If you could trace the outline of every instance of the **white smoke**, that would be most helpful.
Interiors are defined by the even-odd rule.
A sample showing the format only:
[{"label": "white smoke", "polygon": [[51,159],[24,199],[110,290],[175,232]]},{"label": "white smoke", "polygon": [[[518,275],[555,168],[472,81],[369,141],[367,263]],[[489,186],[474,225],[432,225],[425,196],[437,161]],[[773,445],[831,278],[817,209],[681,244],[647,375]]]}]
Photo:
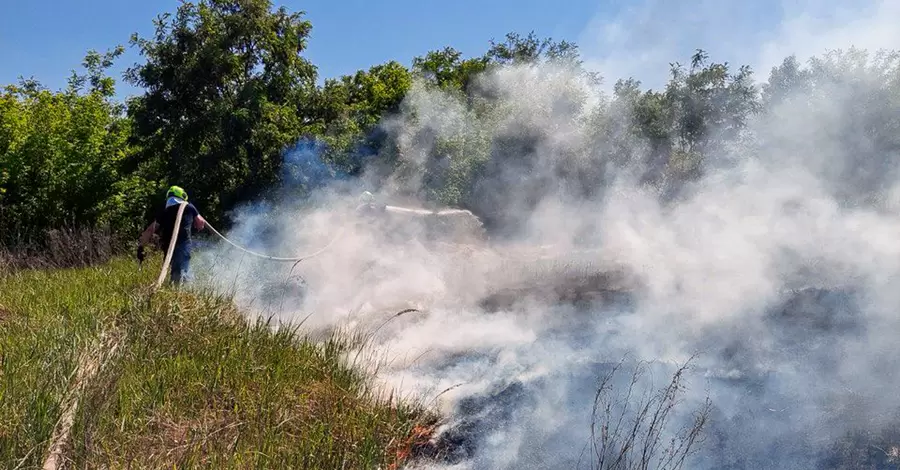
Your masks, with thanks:
[{"label": "white smoke", "polygon": [[673,2],[662,0],[642,0],[637,2],[625,1],[604,3],[596,16],[579,35],[578,42],[589,66],[607,77],[606,87],[611,88],[616,78],[635,77],[643,80],[646,86],[657,89],[665,85],[669,64],[677,59],[683,63],[697,48],[706,50],[711,56],[737,64],[750,64],[759,74],[765,74],[789,55],[796,55],[801,63],[828,50],[855,47],[871,50],[894,49],[900,42],[900,31],[895,26],[895,20],[900,14],[900,2],[892,0],[762,0],[754,2],[705,0],[690,2]]},{"label": "white smoke", "polygon": [[[496,150],[535,164],[525,172],[512,165],[484,189],[495,206],[517,229],[515,241],[458,246],[422,241],[426,228],[412,221],[370,222],[353,212],[358,200],[342,191],[321,192],[312,208],[271,211],[248,210],[229,234],[235,241],[286,256],[332,244],[326,251],[295,266],[256,260],[225,247],[197,255],[217,289],[233,293],[249,309],[315,329],[343,326],[377,332],[372,346],[391,362],[379,368],[379,380],[406,393],[438,398],[452,428],[463,429],[473,450],[458,464],[465,468],[590,468],[581,453],[591,436],[591,407],[599,377],[623,356],[657,363],[663,373],[697,353],[698,372],[692,376],[685,413],[708,392],[716,409],[709,426],[711,440],[691,468],[819,468],[819,458],[846,433],[861,428],[875,432],[889,425],[900,404],[889,391],[898,387],[894,342],[900,328],[896,313],[900,223],[896,209],[897,179],[893,170],[857,181],[849,173],[863,163],[836,135],[839,129],[857,126],[852,97],[839,89],[798,94],[766,118],[750,125],[752,140],[735,145],[731,155],[677,198],[664,204],[656,190],[636,183],[630,172],[605,160],[613,145],[597,137],[595,110],[617,119],[606,97],[570,71],[547,67],[508,67],[481,77],[480,90],[504,104],[489,115],[477,115],[458,98],[418,84],[409,94],[402,115],[386,124],[399,143],[403,165],[378,195],[390,204],[399,191],[420,188],[436,138],[528,143]],[[625,273],[598,284],[612,300],[582,305],[561,301],[551,288],[571,273],[620,272]],[[604,191],[584,196],[557,174],[560,169],[595,170]],[[797,32],[764,43],[761,63],[809,38]],[[885,187],[880,204],[848,205],[853,195]],[[844,72],[867,88],[882,76],[861,69]],[[881,15],[897,10],[894,3],[880,2],[875,11]],[[462,160],[476,154],[450,155],[449,169]],[[396,312],[409,308],[420,310],[392,318]],[[630,147],[639,154],[643,143],[634,140]],[[863,28],[854,22],[841,32]]]}]

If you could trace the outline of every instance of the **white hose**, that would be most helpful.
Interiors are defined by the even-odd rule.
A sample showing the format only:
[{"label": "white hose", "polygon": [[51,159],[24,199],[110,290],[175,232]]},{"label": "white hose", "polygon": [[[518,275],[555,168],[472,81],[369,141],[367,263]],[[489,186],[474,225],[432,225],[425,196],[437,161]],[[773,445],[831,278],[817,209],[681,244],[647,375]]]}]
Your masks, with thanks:
[{"label": "white hose", "polygon": [[282,262],[298,262],[318,255],[330,247],[343,233],[343,229],[323,248],[313,253],[298,257],[278,257],[266,255],[254,252],[240,246],[234,243],[221,234],[207,222],[207,227],[220,238],[234,247],[244,252],[263,259]]},{"label": "white hose", "polygon": [[174,226],[166,256],[159,276],[155,285],[156,289],[160,288],[163,282],[173,254],[183,213],[187,203],[186,201],[182,201],[179,206]]},{"label": "white hose", "polygon": [[[234,243],[228,239],[207,222],[206,225],[210,230],[224,241],[236,248],[244,252],[254,256],[273,261],[286,262],[299,262],[316,256],[327,250],[343,233],[343,229],[324,247],[313,253],[298,257],[278,257],[261,254],[246,249]],[[167,270],[170,264],[178,234],[183,213],[188,202],[182,201],[179,206],[173,231],[163,266],[159,276],[155,285],[157,289],[161,286],[165,278]]]}]

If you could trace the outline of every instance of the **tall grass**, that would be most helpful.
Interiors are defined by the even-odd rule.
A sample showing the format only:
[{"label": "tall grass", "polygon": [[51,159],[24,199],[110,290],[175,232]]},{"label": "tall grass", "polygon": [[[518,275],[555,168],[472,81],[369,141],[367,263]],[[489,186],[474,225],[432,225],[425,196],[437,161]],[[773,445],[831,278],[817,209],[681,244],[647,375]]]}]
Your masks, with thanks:
[{"label": "tall grass", "polygon": [[149,297],[145,291],[160,267],[158,258],[140,273],[134,261],[116,259],[100,266],[75,269],[25,270],[0,276],[0,468],[36,468],[43,460],[80,355],[97,343],[100,336],[113,339],[121,347],[106,368],[83,391],[66,455],[77,468],[386,468],[397,464],[398,456],[408,455],[409,437],[435,418],[416,404],[385,397],[372,391],[368,377],[341,360],[354,344],[340,334],[316,343],[303,337],[297,329],[275,328],[263,321],[247,322],[228,299],[206,294],[164,289]]},{"label": "tall grass", "polygon": [[0,245],[0,273],[23,269],[41,269],[82,267],[104,263],[127,250],[128,243],[115,235],[107,228],[63,228],[45,231],[39,240],[16,240],[13,244]]}]

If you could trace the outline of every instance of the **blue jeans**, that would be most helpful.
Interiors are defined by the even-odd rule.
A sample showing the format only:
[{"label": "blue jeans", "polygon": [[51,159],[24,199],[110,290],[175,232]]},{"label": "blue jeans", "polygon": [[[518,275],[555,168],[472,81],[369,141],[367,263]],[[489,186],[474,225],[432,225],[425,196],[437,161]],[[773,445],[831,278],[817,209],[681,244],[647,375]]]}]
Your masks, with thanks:
[{"label": "blue jeans", "polygon": [[189,280],[189,267],[191,255],[190,252],[190,242],[185,243],[177,243],[173,251],[170,269],[171,282],[175,285],[179,285],[188,280]]}]

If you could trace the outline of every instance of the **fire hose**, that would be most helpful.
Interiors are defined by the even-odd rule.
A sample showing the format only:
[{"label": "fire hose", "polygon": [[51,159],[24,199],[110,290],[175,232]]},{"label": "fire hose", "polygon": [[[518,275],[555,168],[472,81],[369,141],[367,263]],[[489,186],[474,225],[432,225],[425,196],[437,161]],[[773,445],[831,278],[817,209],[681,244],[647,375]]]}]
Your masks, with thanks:
[{"label": "fire hose", "polygon": [[[296,264],[304,260],[317,256],[327,250],[343,233],[343,229],[325,246],[317,251],[303,256],[295,257],[277,257],[254,252],[236,244],[220,233],[210,224],[207,221],[206,225],[212,232],[224,241],[241,251],[254,256],[264,259],[279,262],[294,262]],[[165,279],[166,273],[170,265],[184,209],[187,205],[187,202],[181,202],[177,213],[173,231],[170,239],[169,244],[161,272],[155,284],[156,290],[160,287]]]}]

